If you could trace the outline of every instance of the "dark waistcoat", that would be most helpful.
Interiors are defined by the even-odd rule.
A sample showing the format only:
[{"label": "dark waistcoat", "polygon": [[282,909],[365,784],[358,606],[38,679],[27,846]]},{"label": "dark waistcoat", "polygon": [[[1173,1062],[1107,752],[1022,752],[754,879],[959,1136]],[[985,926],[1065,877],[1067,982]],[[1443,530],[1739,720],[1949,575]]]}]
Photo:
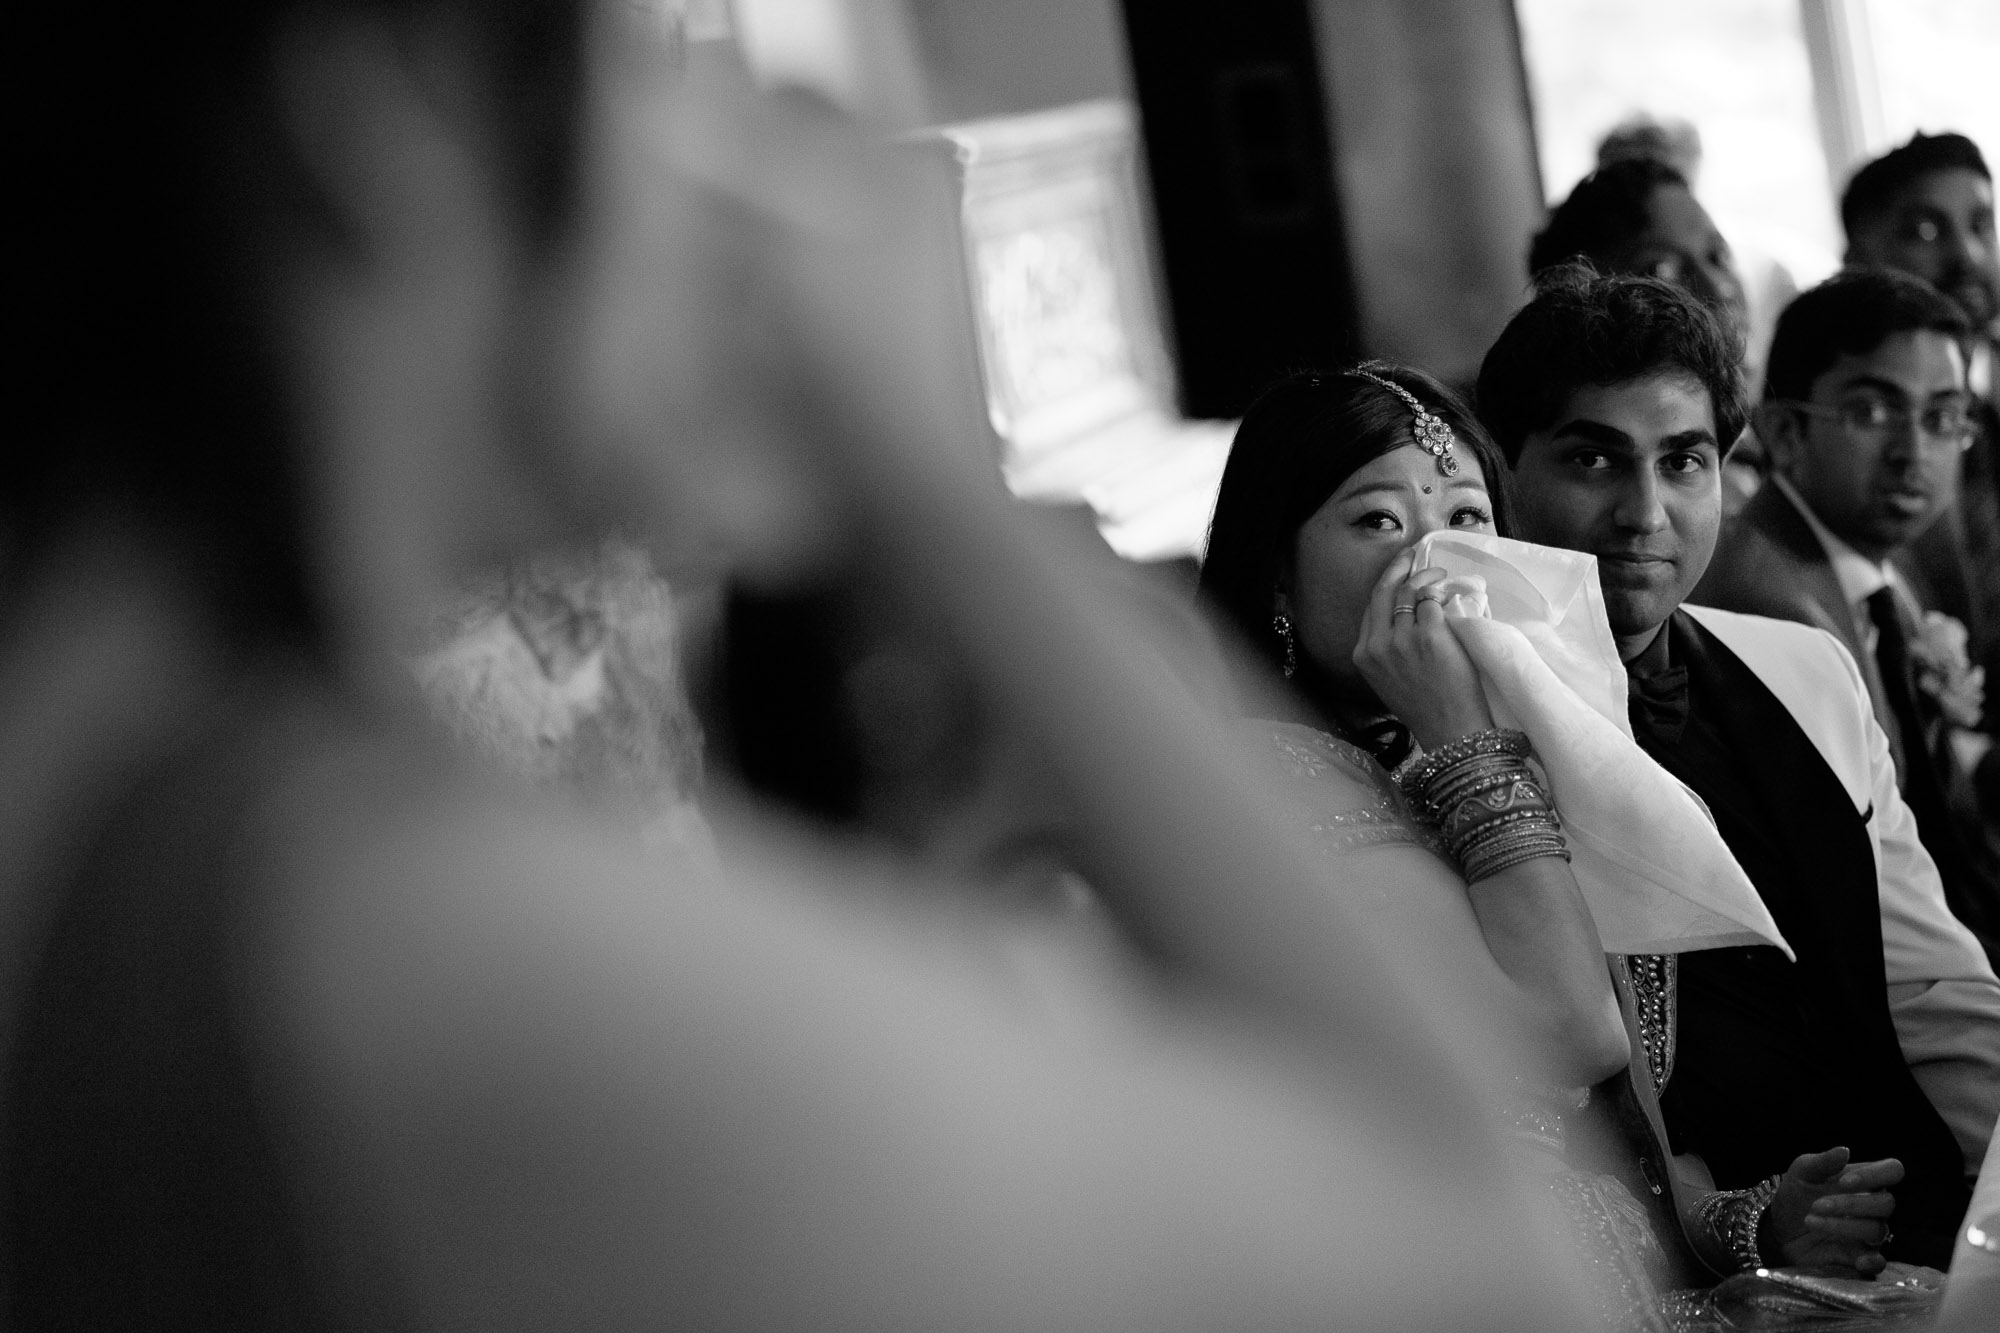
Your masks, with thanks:
[{"label": "dark waistcoat", "polygon": [[1677,1060],[1661,1102],[1674,1151],[1700,1153],[1722,1188],[1742,1188],[1785,1169],[1797,1154],[1846,1145],[1856,1161],[1895,1156],[1904,1164],[1889,1257],[1944,1268],[1969,1197],[1957,1142],[1908,1071],[1888,1007],[1875,861],[1866,826],[1839,780],[1789,712],[1742,660],[1683,612],[1670,621],[1670,657],[1688,676],[1687,719],[1680,731],[1633,713],[1640,745],[1709,804],[1723,835],[1797,955],[1794,963],[1770,945],[1709,950],[1681,956]]}]

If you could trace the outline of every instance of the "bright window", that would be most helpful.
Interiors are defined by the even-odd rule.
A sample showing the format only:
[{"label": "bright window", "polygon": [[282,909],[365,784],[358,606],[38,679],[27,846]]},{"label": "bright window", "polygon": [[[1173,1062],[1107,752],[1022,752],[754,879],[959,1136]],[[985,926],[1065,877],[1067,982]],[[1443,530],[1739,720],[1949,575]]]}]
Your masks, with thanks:
[{"label": "bright window", "polygon": [[1596,144],[1606,131],[1634,114],[1688,120],[1699,132],[1703,153],[1695,190],[1739,250],[1756,250],[1781,263],[1802,286],[1830,272],[1839,255],[1838,232],[1815,116],[1812,79],[1796,0],[1516,0],[1528,68],[1545,189],[1554,203],[1594,165]]},{"label": "bright window", "polygon": [[[1637,113],[1688,120],[1699,132],[1704,153],[1696,190],[1736,244],[1780,261],[1802,285],[1829,272],[1843,246],[1814,106],[1813,75],[1801,30],[1800,5],[1828,3],[1817,0],[1516,0],[1534,102],[1540,161],[1551,202],[1560,199],[1593,164],[1595,144],[1607,129]],[[1878,153],[1917,131],[1957,130],[1976,140],[1992,162],[2000,159],[2000,4],[1993,0],[1831,0],[1851,24],[1857,68],[1842,81],[1863,104],[1850,108],[1865,130],[1867,155]],[[1839,177],[1856,163],[1840,163]]]},{"label": "bright window", "polygon": [[1907,139],[1913,131],[1957,130],[1978,143],[1991,166],[2000,161],[2000,5],[1993,0],[1866,0],[1887,146]]}]

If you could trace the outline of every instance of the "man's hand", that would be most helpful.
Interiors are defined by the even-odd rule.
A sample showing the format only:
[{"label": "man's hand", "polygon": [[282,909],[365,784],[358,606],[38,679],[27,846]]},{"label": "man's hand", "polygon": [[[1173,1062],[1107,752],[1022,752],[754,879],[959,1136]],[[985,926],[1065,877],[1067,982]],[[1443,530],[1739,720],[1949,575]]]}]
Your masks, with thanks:
[{"label": "man's hand", "polygon": [[1887,1262],[1879,1250],[1887,1243],[1895,1200],[1887,1188],[1901,1181],[1905,1170],[1895,1158],[1849,1165],[1849,1149],[1840,1147],[1798,1157],[1786,1172],[1759,1229],[1759,1249],[1770,1261],[1792,1267],[1849,1269],[1867,1276],[1881,1271]]}]

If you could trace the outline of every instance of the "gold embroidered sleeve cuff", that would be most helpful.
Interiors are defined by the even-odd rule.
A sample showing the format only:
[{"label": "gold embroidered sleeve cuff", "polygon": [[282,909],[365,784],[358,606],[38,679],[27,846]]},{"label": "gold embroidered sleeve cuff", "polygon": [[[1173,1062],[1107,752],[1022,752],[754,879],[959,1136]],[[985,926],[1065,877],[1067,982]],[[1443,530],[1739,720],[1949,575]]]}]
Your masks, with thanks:
[{"label": "gold embroidered sleeve cuff", "polygon": [[1712,1251],[1728,1255],[1739,1271],[1766,1266],[1757,1244],[1759,1225],[1778,1189],[1782,1177],[1776,1175],[1749,1189],[1716,1192],[1705,1197],[1696,1206],[1696,1212]]}]

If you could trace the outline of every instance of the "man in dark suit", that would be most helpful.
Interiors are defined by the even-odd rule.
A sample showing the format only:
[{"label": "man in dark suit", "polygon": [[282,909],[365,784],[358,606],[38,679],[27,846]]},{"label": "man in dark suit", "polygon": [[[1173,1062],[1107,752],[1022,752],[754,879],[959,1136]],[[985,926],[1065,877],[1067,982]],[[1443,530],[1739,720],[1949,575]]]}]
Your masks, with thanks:
[{"label": "man in dark suit", "polygon": [[[1962,619],[1970,632],[1972,658],[2000,681],[2000,377],[1996,372],[1996,351],[2000,351],[2000,244],[1995,237],[1995,198],[1990,170],[1976,143],[1960,134],[1918,135],[1857,169],[1841,198],[1848,264],[1892,268],[1922,279],[1959,305],[1974,328],[1967,342],[1968,377],[1981,435],[1963,456],[1958,502],[1895,560],[1928,604]],[[1979,769],[1979,784],[1989,820],[2000,811],[2000,758],[1989,758]],[[1988,709],[1985,731],[2000,736],[2000,709]]]},{"label": "man in dark suit", "polygon": [[1813,624],[1839,637],[1860,665],[1925,846],[1936,859],[1952,911],[1979,935],[1990,958],[2000,958],[2000,859],[1979,814],[1968,767],[1981,702],[1960,629],[1929,611],[1893,562],[1956,500],[1961,454],[1974,437],[1963,344],[1969,328],[1960,309],[1926,283],[1889,269],[1848,270],[1796,299],[1779,320],[1756,428],[1773,455],[1773,479],[1723,532],[1714,560],[1690,599],[1697,603]]},{"label": "man in dark suit", "polygon": [[2000,1104],[2000,982],[1970,931],[1948,911],[1932,859],[1923,849],[1862,678],[1839,636],[1785,620],[1680,605],[1708,565],[1722,516],[1720,465],[1744,421],[1736,341],[1696,299],[1659,280],[1563,271],[1547,279],[1486,355],[1478,382],[1478,411],[1513,468],[1518,536],[1595,555],[1611,631],[1630,678],[1630,724],[1641,747],[1700,796],[1797,957],[1767,945],[1678,954],[1666,1004],[1678,1027],[1677,1057],[1660,1075],[1662,1109],[1675,1153],[1699,1155],[1718,1187],[1741,1190],[1785,1167],[1800,1144],[1841,1143],[1859,1159],[1895,1156],[1903,1166],[1888,1257],[1943,1264],[1967,1199],[1966,1175],[1984,1159]]}]

